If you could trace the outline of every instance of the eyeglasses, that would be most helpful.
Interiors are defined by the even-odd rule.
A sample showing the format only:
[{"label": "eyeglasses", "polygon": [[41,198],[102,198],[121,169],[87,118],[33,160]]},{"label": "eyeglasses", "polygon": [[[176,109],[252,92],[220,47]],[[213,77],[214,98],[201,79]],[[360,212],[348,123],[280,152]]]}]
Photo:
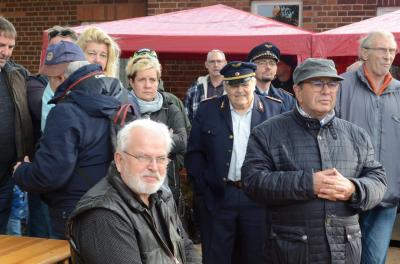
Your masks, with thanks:
[{"label": "eyeglasses", "polygon": [[137,59],[136,58],[148,56],[152,58],[158,59],[157,53],[153,50],[147,48],[144,48],[140,49],[133,54],[133,59]]},{"label": "eyeglasses", "polygon": [[278,63],[274,60],[258,60],[253,62],[258,66],[267,66],[265,65],[272,66],[276,66],[277,64]]},{"label": "eyeglasses", "polygon": [[379,47],[374,48],[368,47],[363,47],[364,49],[376,51],[377,53],[378,54],[383,56],[387,54],[388,51],[390,55],[395,55],[397,51],[397,49],[390,49]]},{"label": "eyeglasses", "polygon": [[164,166],[168,164],[170,161],[170,159],[169,158],[164,156],[154,157],[143,155],[135,155],[131,154],[126,151],[122,151],[126,154],[134,158],[144,165],[148,165],[152,164],[155,159],[156,164],[160,166]]},{"label": "eyeglasses", "polygon": [[48,39],[50,40],[57,36],[65,37],[70,36],[72,37],[74,34],[74,32],[68,29],[64,29],[66,30],[60,30],[62,31],[57,30],[53,30],[48,32]]},{"label": "eyeglasses", "polygon": [[303,83],[310,83],[314,90],[320,92],[326,84],[329,90],[334,90],[338,88],[339,84],[339,82],[337,81],[331,81],[313,80],[309,80],[311,81],[306,81]]}]

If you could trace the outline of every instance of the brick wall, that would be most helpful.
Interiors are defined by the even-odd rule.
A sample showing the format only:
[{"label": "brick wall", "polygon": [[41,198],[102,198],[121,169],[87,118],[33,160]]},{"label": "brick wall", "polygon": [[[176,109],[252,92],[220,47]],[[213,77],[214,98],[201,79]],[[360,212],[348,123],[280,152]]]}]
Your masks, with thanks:
[{"label": "brick wall", "polygon": [[376,16],[377,4],[378,1],[373,0],[303,0],[303,28],[316,32],[324,31],[356,22],[375,16]]}]

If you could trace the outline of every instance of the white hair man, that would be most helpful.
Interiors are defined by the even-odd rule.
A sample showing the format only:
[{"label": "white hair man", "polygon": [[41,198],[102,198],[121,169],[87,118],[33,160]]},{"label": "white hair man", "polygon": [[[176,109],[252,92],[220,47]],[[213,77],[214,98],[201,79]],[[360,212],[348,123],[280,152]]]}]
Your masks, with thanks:
[{"label": "white hair man", "polygon": [[362,233],[362,258],[361,263],[366,264],[372,263],[377,264],[384,264],[397,211],[400,194],[400,167],[396,159],[400,154],[400,141],[398,136],[400,131],[400,82],[392,77],[389,71],[397,52],[397,45],[396,40],[392,33],[385,31],[373,31],[360,40],[359,55],[364,64],[355,71],[351,71],[343,74],[344,80],[341,84],[337,95],[336,112],[339,117],[349,121],[365,129],[371,137],[375,151],[376,159],[383,164],[388,178],[388,189],[382,202],[373,209],[361,214],[360,222]]},{"label": "white hair man", "polygon": [[[172,140],[167,127],[163,124],[147,119],[140,119],[127,124],[119,133],[117,139],[117,148],[114,158],[115,164],[111,165],[108,175],[95,186],[81,199],[71,217],[69,227],[71,244],[75,263],[201,263],[201,259],[193,249],[193,245],[185,233],[176,210],[171,191],[162,185],[165,178],[169,160],[168,155],[171,149]],[[183,245],[186,249],[183,253]],[[97,230],[102,230],[101,234]]]},{"label": "white hair man", "polygon": [[65,226],[68,217],[83,194],[106,175],[113,154],[110,136],[110,114],[122,105],[115,97],[122,93],[123,88],[117,79],[105,77],[99,65],[88,64],[81,48],[72,42],[62,41],[48,47],[45,61],[39,72],[48,77],[51,88],[56,92],[52,100],[56,105],[50,112],[34,161],[30,163],[28,158],[14,166],[14,180],[23,189],[30,192],[41,193],[44,200],[49,206],[49,210],[52,228],[56,237],[65,239]]}]

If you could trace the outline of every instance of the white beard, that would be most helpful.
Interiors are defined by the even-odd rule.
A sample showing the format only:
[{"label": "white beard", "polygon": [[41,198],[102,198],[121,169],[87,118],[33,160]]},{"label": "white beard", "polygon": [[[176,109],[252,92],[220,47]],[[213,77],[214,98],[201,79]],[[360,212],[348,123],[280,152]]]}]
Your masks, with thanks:
[{"label": "white beard", "polygon": [[[137,175],[133,175],[130,171],[125,170],[124,173],[125,177],[123,177],[123,179],[126,185],[134,192],[138,194],[145,194],[150,195],[157,192],[160,188],[164,181],[166,175],[161,175],[157,172],[151,172],[147,171],[147,170]],[[158,181],[157,182],[153,184],[142,181],[142,176],[146,176],[144,175],[150,176],[157,177]]]}]

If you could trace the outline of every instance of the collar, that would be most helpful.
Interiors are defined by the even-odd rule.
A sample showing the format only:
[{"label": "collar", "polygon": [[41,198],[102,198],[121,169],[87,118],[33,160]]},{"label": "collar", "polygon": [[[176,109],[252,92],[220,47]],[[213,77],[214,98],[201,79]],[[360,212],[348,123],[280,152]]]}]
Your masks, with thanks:
[{"label": "collar", "polygon": [[363,68],[363,72],[370,86],[375,94],[379,96],[384,92],[391,82],[393,78],[390,72],[387,73],[384,77],[383,81],[380,86],[381,87],[376,87],[372,79],[372,77],[370,73],[367,69],[367,68],[364,63],[364,65],[361,67]]},{"label": "collar", "polygon": [[322,127],[329,123],[335,116],[335,112],[333,108],[332,111],[328,113],[320,120],[314,118],[303,110],[297,102],[296,103],[296,108],[299,114],[303,117],[307,119],[311,119],[318,120],[319,123],[321,127]]}]

